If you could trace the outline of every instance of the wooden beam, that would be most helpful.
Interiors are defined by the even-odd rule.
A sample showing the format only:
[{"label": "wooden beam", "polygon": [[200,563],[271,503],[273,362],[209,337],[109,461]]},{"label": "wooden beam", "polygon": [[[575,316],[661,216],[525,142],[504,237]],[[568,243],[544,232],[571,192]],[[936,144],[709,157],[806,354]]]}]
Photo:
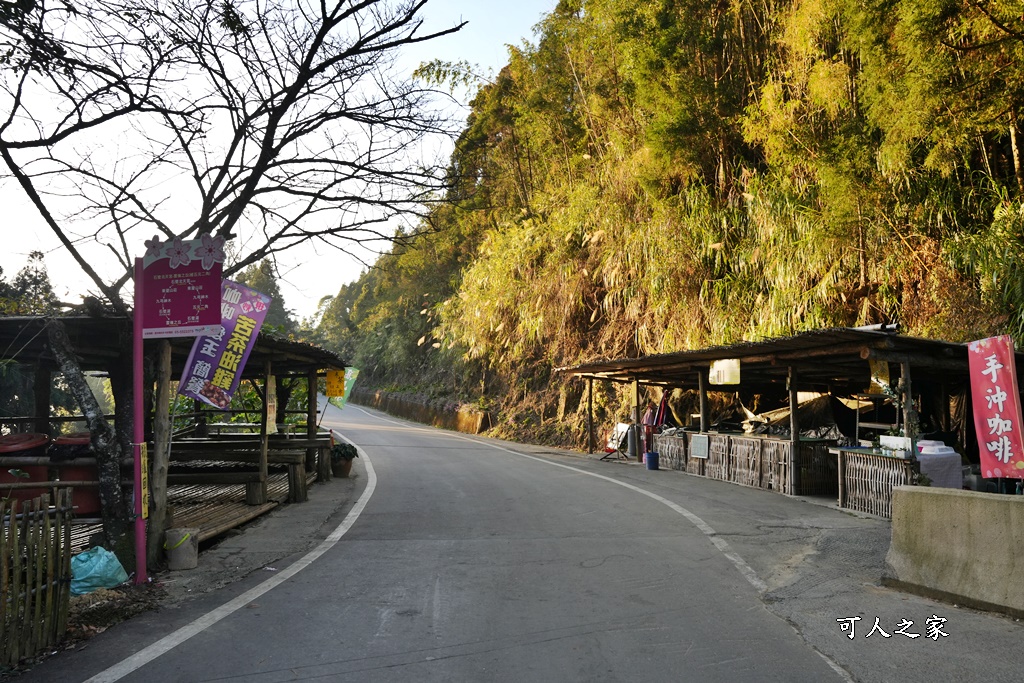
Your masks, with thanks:
[{"label": "wooden beam", "polygon": [[966,357],[960,361],[919,354],[900,353],[881,351],[864,347],[859,356],[864,360],[875,360],[900,364],[907,363],[921,369],[939,370],[949,372],[954,372],[964,375],[969,375],[968,359]]}]

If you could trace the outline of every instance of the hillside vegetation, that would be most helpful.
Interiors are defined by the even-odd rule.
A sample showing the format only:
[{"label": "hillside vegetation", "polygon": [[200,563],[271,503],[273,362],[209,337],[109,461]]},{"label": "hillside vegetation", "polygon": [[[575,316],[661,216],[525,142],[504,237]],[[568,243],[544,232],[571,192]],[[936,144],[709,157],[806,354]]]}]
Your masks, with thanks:
[{"label": "hillside vegetation", "polygon": [[[564,383],[551,369],[591,359],[657,353],[834,326],[897,322],[906,333],[958,342],[1004,332],[1024,336],[1024,178],[1020,118],[1024,104],[1024,17],[1018,0],[815,0],[767,2],[684,0],[565,0],[538,24],[534,41],[511,49],[508,63],[492,82],[481,84],[450,162],[452,188],[416,233],[326,304],[317,335],[355,360],[365,385],[471,400],[494,410],[501,434],[575,445],[583,441],[582,382]],[[437,63],[420,70],[436,83],[470,78],[468,65]],[[600,387],[598,410],[622,410],[612,387]]]}]

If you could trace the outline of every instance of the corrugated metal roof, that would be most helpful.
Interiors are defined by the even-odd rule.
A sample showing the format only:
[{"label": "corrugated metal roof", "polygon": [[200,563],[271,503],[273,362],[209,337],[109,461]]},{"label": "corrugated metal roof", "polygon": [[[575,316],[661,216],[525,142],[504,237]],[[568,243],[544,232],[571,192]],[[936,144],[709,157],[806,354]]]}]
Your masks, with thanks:
[{"label": "corrugated metal roof", "polygon": [[595,361],[569,367],[557,368],[556,372],[569,376],[596,378],[624,382],[638,380],[642,383],[694,389],[698,384],[698,372],[708,368],[714,360],[739,359],[741,363],[741,383],[746,386],[785,385],[791,366],[797,372],[801,387],[839,388],[857,391],[866,389],[870,382],[869,358],[894,363],[908,361],[914,378],[938,377],[951,382],[965,381],[969,376],[967,346],[963,344],[899,335],[893,329],[833,328],[805,332],[790,336],[753,342],[743,341],[732,344],[642,357]]}]

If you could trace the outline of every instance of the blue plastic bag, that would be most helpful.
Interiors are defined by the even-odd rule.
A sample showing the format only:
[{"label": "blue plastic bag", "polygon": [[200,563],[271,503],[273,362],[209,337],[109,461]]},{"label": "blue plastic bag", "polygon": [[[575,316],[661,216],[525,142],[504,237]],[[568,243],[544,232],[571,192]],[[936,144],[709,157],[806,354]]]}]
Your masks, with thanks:
[{"label": "blue plastic bag", "polygon": [[127,581],[128,575],[114,553],[102,547],[94,547],[71,558],[72,578],[70,588],[71,595],[75,596],[87,594],[101,588],[111,588]]}]

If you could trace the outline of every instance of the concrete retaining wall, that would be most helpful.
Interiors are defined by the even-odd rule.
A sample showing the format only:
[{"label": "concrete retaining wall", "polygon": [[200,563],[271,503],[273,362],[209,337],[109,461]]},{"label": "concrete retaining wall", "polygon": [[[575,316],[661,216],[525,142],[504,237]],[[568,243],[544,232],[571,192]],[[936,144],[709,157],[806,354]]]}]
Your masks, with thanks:
[{"label": "concrete retaining wall", "polygon": [[393,415],[441,428],[477,435],[490,427],[489,413],[453,403],[426,399],[415,395],[401,394],[378,390],[354,389],[350,400],[355,403],[373,407]]},{"label": "concrete retaining wall", "polygon": [[902,486],[893,489],[892,508],[892,538],[887,560],[892,572],[885,583],[929,596],[952,600],[969,606],[1006,612],[1018,616],[1024,614],[1024,497],[939,488]]}]

